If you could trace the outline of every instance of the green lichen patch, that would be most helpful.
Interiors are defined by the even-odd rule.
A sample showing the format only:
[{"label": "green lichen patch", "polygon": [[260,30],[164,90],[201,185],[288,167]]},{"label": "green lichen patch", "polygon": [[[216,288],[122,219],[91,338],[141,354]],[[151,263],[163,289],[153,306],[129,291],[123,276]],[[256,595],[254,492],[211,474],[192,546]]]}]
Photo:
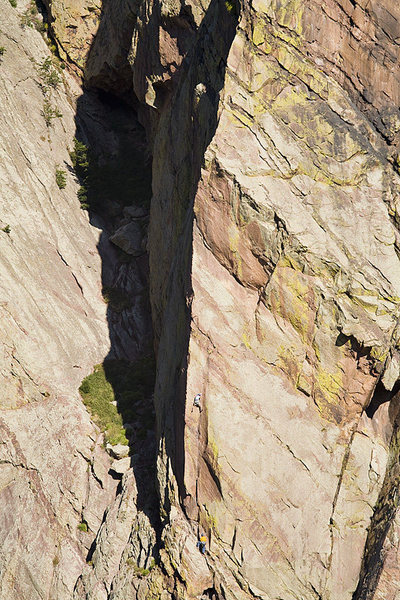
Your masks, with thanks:
[{"label": "green lichen patch", "polygon": [[113,444],[128,444],[124,424],[131,423],[137,423],[139,437],[152,427],[154,422],[154,416],[151,398],[154,386],[155,372],[155,363],[153,355],[149,355],[133,363],[121,360],[108,360],[101,364],[95,366],[93,372],[83,380],[79,390],[84,403],[90,412],[94,421],[104,433],[106,442]]},{"label": "green lichen patch", "polygon": [[82,398],[85,405],[89,410],[93,419],[104,433],[106,441],[112,444],[128,444],[123,425],[122,418],[117,409],[112,403],[115,399],[114,389],[106,377],[103,365],[96,365],[92,374],[84,379],[79,389]]}]

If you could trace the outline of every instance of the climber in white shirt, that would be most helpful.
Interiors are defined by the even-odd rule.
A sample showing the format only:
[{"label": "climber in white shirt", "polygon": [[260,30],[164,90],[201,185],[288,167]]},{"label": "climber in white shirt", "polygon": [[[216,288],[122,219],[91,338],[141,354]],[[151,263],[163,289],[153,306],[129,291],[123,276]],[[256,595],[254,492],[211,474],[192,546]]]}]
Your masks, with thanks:
[{"label": "climber in white shirt", "polygon": [[193,405],[194,406],[200,409],[200,413],[202,409],[201,406],[201,394],[199,393],[198,392],[194,398]]}]

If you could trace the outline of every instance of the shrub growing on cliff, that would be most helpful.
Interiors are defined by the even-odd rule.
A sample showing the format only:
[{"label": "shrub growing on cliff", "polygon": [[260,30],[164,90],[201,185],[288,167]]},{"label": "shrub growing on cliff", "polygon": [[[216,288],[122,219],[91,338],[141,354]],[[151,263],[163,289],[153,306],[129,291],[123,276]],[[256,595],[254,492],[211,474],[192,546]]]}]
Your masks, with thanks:
[{"label": "shrub growing on cliff", "polygon": [[38,12],[36,4],[33,0],[24,13],[21,15],[20,24],[23,29],[26,27],[34,27],[38,18]]},{"label": "shrub growing on cliff", "polygon": [[[154,388],[155,372],[155,363],[153,355],[149,355],[132,363],[121,360],[107,360],[101,365],[96,365],[93,373],[84,379],[79,389],[84,403],[92,415],[93,419],[105,434],[105,440],[113,444],[122,443],[127,444],[123,423],[135,423],[139,436],[145,437],[147,429],[153,429],[154,421],[154,411],[151,397]],[[118,406],[112,403],[116,401]]]},{"label": "shrub growing on cliff", "polygon": [[93,373],[84,379],[79,389],[84,403],[90,411],[93,419],[104,433],[106,441],[112,444],[128,444],[124,429],[121,415],[118,412],[116,406],[112,404],[115,399],[113,388],[106,378],[103,365],[95,365]]},{"label": "shrub growing on cliff", "polygon": [[17,1],[15,0],[9,0],[10,4],[13,8],[16,8],[17,6]]},{"label": "shrub growing on cliff", "polygon": [[64,170],[60,169],[56,169],[56,182],[59,189],[64,189],[66,186],[66,173]]},{"label": "shrub growing on cliff", "polygon": [[113,287],[104,286],[102,289],[102,295],[105,302],[109,304],[110,308],[116,312],[121,312],[128,308],[132,305],[132,301],[129,295],[125,292],[119,288]]},{"label": "shrub growing on cliff", "polygon": [[54,66],[51,58],[47,56],[42,62],[39,67],[39,74],[46,86],[52,87],[52,88],[56,89],[59,85],[61,83],[61,79],[57,71]]},{"label": "shrub growing on cliff", "polygon": [[89,204],[87,202],[87,188],[84,186],[80,186],[77,193],[78,198],[81,204],[81,208],[85,209],[89,208]]},{"label": "shrub growing on cliff", "polygon": [[135,203],[146,206],[150,204],[151,192],[151,166],[145,162],[144,155],[137,148],[127,147],[116,156],[108,156],[96,157],[89,147],[74,137],[74,147],[70,154],[71,160],[78,179],[81,185],[78,195],[81,205],[97,212],[107,213],[111,205],[117,203],[121,206],[127,206]]},{"label": "shrub growing on cliff", "polygon": [[133,566],[133,572],[136,577],[146,577],[148,574],[149,576],[150,570],[148,569],[142,568],[138,566]]},{"label": "shrub growing on cliff", "polygon": [[155,559],[153,558],[151,562],[148,566],[148,568],[143,568],[138,566],[135,562],[133,558],[129,557],[126,562],[127,562],[127,565],[133,569],[134,576],[139,577],[146,577],[155,567]]},{"label": "shrub growing on cliff", "polygon": [[[44,23],[42,15],[40,14],[36,4],[35,0],[31,0],[30,4],[26,10],[21,16],[20,21],[21,28],[30,27],[34,28],[41,33],[45,34],[48,28],[47,23]],[[46,42],[45,36],[43,36]]]},{"label": "shrub growing on cliff", "polygon": [[57,107],[53,107],[50,102],[47,98],[44,99],[43,108],[41,114],[43,117],[45,121],[47,127],[53,126],[52,125],[52,123],[53,119],[62,117],[62,114]]},{"label": "shrub growing on cliff", "polygon": [[90,382],[89,378],[88,377],[84,379],[79,389],[79,390],[81,393],[82,394],[89,394],[91,389]]},{"label": "shrub growing on cliff", "polygon": [[70,153],[71,161],[76,175],[81,185],[78,190],[77,194],[81,205],[81,208],[86,210],[89,209],[88,194],[89,170],[89,151],[87,146],[76,138],[74,138],[74,149]]},{"label": "shrub growing on cliff", "polygon": [[74,145],[74,149],[70,153],[70,157],[77,177],[83,180],[87,180],[89,169],[89,164],[88,147],[82,142],[81,142],[75,137],[73,141]]},{"label": "shrub growing on cliff", "polygon": [[237,5],[235,0],[225,0],[225,5],[226,9],[230,15],[234,16],[234,17],[238,16],[239,12]]}]

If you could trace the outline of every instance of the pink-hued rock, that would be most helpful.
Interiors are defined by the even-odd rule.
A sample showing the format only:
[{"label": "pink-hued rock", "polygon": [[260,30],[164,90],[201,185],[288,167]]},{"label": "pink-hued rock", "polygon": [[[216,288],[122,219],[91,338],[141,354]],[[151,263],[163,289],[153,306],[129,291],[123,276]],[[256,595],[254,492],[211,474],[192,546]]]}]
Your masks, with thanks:
[{"label": "pink-hued rock", "polygon": [[[399,584],[398,454],[400,445],[398,408],[400,279],[399,234],[399,10],[388,0],[256,0],[251,3],[154,1],[105,3],[104,7],[51,2],[52,29],[62,56],[86,71],[85,82],[126,100],[136,107],[147,134],[153,158],[152,201],[149,226],[150,292],[157,358],[157,377],[154,400],[157,419],[157,478],[159,510],[155,510],[151,440],[132,456],[132,469],[119,468],[115,481],[98,432],[75,393],[81,380],[109,351],[106,307],[101,298],[101,262],[96,250],[99,233],[78,206],[76,181],[67,174],[67,190],[58,190],[53,174],[57,165],[70,163],[67,147],[74,133],[74,114],[64,87],[49,92],[65,118],[46,128],[37,71],[28,56],[40,63],[48,50],[36,30],[21,30],[10,4],[4,0],[0,44],[8,45],[0,66],[0,177],[2,205],[0,241],[1,426],[0,467],[1,595],[10,600],[38,598],[113,600],[193,599],[397,600]],[[130,253],[145,249],[141,223],[123,221],[114,231],[114,243]],[[134,333],[130,321],[117,337],[122,348],[130,348]],[[202,557],[195,544],[202,531],[207,535],[207,553]],[[196,393],[202,393],[201,408],[192,405]],[[77,85],[68,79],[72,96]]]},{"label": "pink-hued rock", "polygon": [[[1,4],[0,43],[3,49],[0,77],[0,177],[1,199],[0,230],[0,460],[0,597],[9,600],[35,600],[43,597],[71,600],[76,583],[85,568],[89,550],[102,523],[105,511],[114,503],[118,483],[109,472],[110,460],[103,447],[103,437],[92,421],[78,394],[80,382],[109,353],[110,341],[107,308],[101,293],[104,268],[99,252],[101,229],[91,224],[88,213],[81,209],[77,195],[79,185],[73,172],[69,153],[76,130],[75,114],[77,97],[82,92],[68,73],[64,71],[57,86],[46,88],[40,66],[52,57],[42,35],[32,27],[21,28],[21,15],[29,8],[19,3],[16,11],[8,1]],[[46,101],[63,116],[54,117],[47,127],[44,115]],[[56,169],[63,170],[67,185],[60,190],[56,180]],[[132,334],[126,333],[124,344]]]},{"label": "pink-hued rock", "polygon": [[[43,589],[62,598],[69,598],[85,563],[85,546],[93,540],[93,534],[100,525],[102,515],[115,493],[115,482],[109,477],[101,483],[93,475],[89,466],[98,447],[94,430],[86,412],[82,410],[80,401],[60,397],[56,399],[48,399],[10,411],[2,411],[0,425],[2,442],[0,459],[2,484],[0,493],[2,508],[2,576],[0,580],[0,588],[3,596],[12,599],[18,597],[40,598]],[[83,510],[90,529],[80,540],[78,528]],[[103,454],[103,460],[108,458]]]},{"label": "pink-hued rock", "polygon": [[[152,35],[158,24],[150,1],[144,6],[131,58],[137,97],[160,110],[149,129],[154,139],[153,192],[149,240],[153,315],[161,362],[155,402],[162,441],[159,460],[161,498],[180,506],[193,526],[205,528],[210,539],[209,565],[214,572],[216,589],[230,599],[252,593],[264,598],[312,598],[351,599],[363,575],[371,541],[366,534],[380,504],[386,469],[392,469],[388,454],[393,420],[385,404],[370,417],[365,413],[381,373],[383,386],[391,390],[397,378],[395,351],[400,291],[397,218],[399,176],[391,158],[396,140],[396,93],[390,82],[387,97],[381,93],[383,81],[395,82],[397,75],[387,62],[375,70],[371,45],[397,49],[391,10],[360,3],[259,2],[242,8],[237,29],[228,42],[234,7],[221,19],[222,7],[210,4],[188,59],[168,88],[156,60],[144,71],[139,51],[155,52]],[[202,392],[202,411],[193,406],[193,396]],[[157,81],[149,103],[145,83]],[[165,491],[173,469],[177,484]],[[219,64],[215,57],[223,48],[226,54]],[[362,90],[357,82],[371,74]],[[378,32],[391,30],[387,40]],[[214,69],[226,59],[226,69]]]}]

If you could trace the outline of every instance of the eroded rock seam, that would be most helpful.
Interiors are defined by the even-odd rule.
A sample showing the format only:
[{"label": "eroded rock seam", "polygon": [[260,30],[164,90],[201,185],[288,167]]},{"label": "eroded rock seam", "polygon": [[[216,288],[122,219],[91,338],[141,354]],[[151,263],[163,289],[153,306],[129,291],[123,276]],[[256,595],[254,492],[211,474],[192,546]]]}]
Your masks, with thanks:
[{"label": "eroded rock seam", "polygon": [[[393,430],[390,442],[387,466],[384,481],[372,515],[364,550],[358,585],[351,600],[373,600],[383,568],[385,559],[384,543],[395,518],[399,502],[400,476],[400,429],[399,414],[397,413],[393,426]],[[400,393],[391,401],[398,403],[400,399]]]}]

